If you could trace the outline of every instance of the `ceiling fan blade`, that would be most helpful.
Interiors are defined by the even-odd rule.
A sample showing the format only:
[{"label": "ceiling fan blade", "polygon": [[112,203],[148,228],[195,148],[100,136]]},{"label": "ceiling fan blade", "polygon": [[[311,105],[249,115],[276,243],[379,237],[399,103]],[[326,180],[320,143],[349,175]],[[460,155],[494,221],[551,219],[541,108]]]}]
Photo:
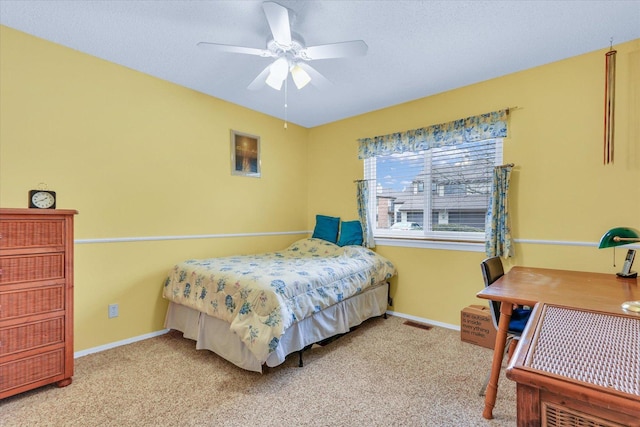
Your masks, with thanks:
[{"label": "ceiling fan blade", "polygon": [[270,72],[271,63],[249,84],[250,85],[246,88],[249,90],[258,90],[265,86],[265,82]]},{"label": "ceiling fan blade", "polygon": [[261,49],[246,47],[214,43],[206,42],[199,42],[197,46],[207,49],[222,52],[236,53],[254,55],[264,57],[273,57],[273,53],[265,49]]},{"label": "ceiling fan blade", "polygon": [[288,9],[274,2],[263,2],[263,8],[275,42],[282,47],[290,48],[292,44],[291,33],[289,18],[289,13]]},{"label": "ceiling fan blade", "polygon": [[312,60],[336,58],[360,56],[366,55],[368,48],[367,44],[361,40],[352,41],[312,46],[302,49],[300,53],[301,57],[307,60]]},{"label": "ceiling fan blade", "polygon": [[305,71],[309,75],[311,79],[310,83],[319,89],[323,89],[328,87],[332,85],[332,83],[314,68],[306,63],[301,61],[297,65]]}]

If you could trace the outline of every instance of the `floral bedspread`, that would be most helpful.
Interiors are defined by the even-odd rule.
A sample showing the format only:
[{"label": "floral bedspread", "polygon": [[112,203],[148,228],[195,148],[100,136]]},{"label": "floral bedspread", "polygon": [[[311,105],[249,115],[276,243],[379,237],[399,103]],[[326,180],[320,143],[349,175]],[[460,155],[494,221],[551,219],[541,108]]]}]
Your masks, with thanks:
[{"label": "floral bedspread", "polygon": [[371,250],[358,246],[339,246],[320,239],[308,238],[296,242],[286,249],[279,252],[184,261],[173,268],[164,284],[163,296],[169,300],[195,309],[230,323],[233,330],[260,362],[264,362],[272,351],[278,346],[279,339],[290,325],[397,274],[391,262]]}]

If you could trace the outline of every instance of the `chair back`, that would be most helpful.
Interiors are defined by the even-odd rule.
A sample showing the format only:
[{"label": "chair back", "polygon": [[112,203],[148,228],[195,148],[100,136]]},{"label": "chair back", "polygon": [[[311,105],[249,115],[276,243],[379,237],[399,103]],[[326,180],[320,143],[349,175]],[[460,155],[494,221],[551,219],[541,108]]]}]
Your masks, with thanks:
[{"label": "chair back", "polygon": [[[484,280],[485,287],[488,287],[498,279],[504,275],[504,269],[500,257],[496,256],[497,257],[491,257],[486,259],[481,262],[481,268]],[[495,328],[498,329],[499,318],[500,314],[500,302],[490,300],[490,310]]]}]

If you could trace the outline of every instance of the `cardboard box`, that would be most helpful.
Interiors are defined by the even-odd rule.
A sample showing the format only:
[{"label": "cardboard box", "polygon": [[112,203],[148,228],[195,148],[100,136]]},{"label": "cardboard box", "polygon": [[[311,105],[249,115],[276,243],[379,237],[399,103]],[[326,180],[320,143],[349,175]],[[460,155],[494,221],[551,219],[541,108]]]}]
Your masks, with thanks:
[{"label": "cardboard box", "polygon": [[471,305],[461,310],[461,340],[481,346],[492,349],[494,348],[497,331],[493,324],[489,307],[482,305]]}]

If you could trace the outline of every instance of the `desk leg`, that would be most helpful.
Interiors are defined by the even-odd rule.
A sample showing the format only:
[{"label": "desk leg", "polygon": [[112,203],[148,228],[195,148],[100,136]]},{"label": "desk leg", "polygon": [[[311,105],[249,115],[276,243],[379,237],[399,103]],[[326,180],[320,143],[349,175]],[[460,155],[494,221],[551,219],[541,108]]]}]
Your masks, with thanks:
[{"label": "desk leg", "polygon": [[512,304],[508,303],[501,303],[500,316],[493,357],[490,379],[487,387],[485,399],[485,407],[483,413],[484,419],[493,419],[492,411],[495,404],[497,394],[498,382],[502,364],[506,342],[508,327],[513,309]]}]

